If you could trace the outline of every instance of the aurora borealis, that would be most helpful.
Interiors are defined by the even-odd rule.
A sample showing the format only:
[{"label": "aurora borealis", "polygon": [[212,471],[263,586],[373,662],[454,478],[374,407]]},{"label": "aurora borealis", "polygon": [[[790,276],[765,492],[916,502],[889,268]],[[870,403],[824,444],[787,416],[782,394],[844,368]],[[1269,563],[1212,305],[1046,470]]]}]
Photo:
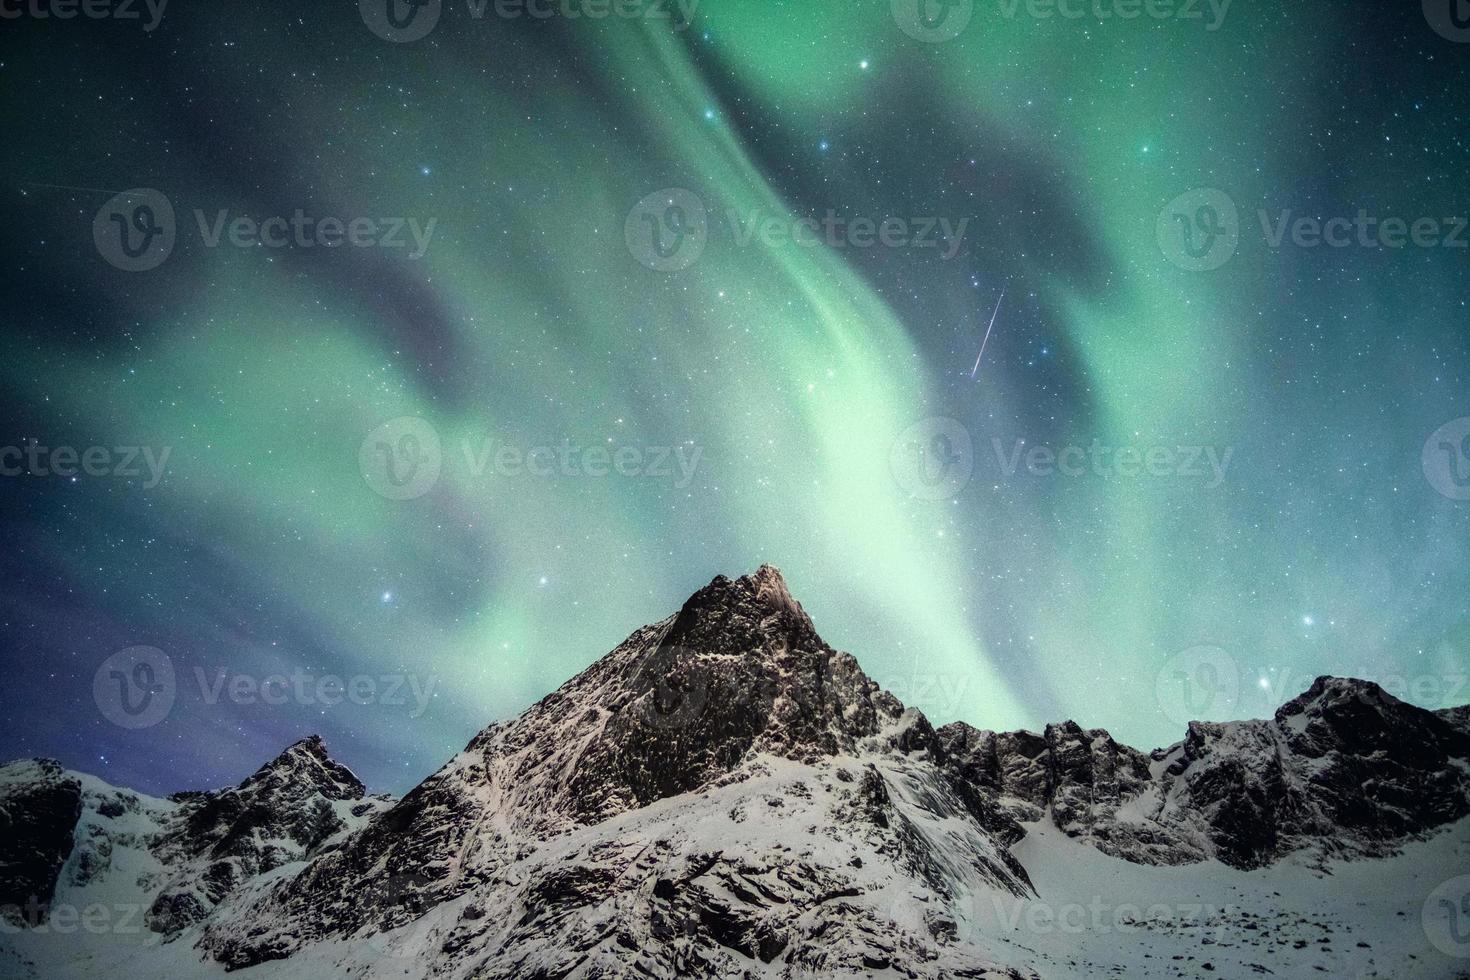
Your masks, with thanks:
[{"label": "aurora borealis", "polygon": [[[1467,45],[1434,28],[1418,4],[1170,4],[1174,16],[1099,16],[1131,6],[1003,4],[769,2],[482,4],[445,0],[424,37],[385,41],[352,4],[244,6],[174,2],[156,22],[20,15],[2,24],[7,215],[1,446],[168,448],[162,478],[98,471],[0,476],[7,581],[0,593],[0,643],[8,670],[4,756],[43,755],[143,790],[234,781],[293,739],[315,730],[375,789],[403,791],[492,721],[518,712],[716,575],[778,565],[826,639],[931,718],[1005,729],[1073,718],[1147,749],[1182,737],[1168,666],[1199,647],[1234,674],[1210,716],[1261,716],[1326,672],[1369,677],[1430,708],[1470,700],[1470,502],[1435,486],[1431,433],[1470,414],[1470,249],[1454,244],[1454,216],[1468,215]],[[140,644],[167,654],[179,688],[167,718],[130,730],[99,713],[93,678],[109,656]],[[155,268],[132,272],[105,260],[109,198],[153,188],[175,213],[172,249]],[[414,680],[426,704],[208,696],[212,684],[293,674]],[[1377,221],[1435,219],[1439,237],[1313,245],[1291,223],[1360,214]],[[436,439],[434,479],[408,496],[374,478],[376,453],[426,453]],[[1223,217],[1206,189],[1235,208],[1231,254],[1188,257]],[[999,302],[979,372],[971,366]]]}]

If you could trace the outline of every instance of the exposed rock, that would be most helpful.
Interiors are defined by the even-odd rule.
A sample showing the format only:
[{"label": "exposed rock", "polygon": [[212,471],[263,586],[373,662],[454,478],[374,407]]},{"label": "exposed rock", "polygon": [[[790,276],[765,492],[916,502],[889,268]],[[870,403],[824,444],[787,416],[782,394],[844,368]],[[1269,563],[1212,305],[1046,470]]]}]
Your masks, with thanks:
[{"label": "exposed rock", "polygon": [[11,763],[0,769],[0,917],[15,925],[36,926],[45,921],[62,868],[74,848],[74,831],[82,811],[80,783],[53,760],[41,759]]}]

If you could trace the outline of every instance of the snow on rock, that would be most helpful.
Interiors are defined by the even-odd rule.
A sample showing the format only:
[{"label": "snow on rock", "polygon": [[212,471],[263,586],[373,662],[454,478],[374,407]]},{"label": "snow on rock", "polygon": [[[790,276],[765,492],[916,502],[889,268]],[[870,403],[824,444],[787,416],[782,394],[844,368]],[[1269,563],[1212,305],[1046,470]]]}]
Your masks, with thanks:
[{"label": "snow on rock", "polygon": [[[456,757],[397,802],[374,797],[314,739],[301,741],[235,788],[153,801],[41,762],[0,768],[0,861],[0,883],[12,891],[55,889],[56,900],[140,902],[151,930],[58,942],[42,925],[0,939],[0,973],[65,978],[116,972],[204,978],[243,968],[270,980],[324,976],[568,980],[614,977],[909,978],[1454,975],[1442,952],[1404,922],[1420,913],[1427,891],[1470,854],[1470,720],[1464,710],[1422,712],[1363,682],[1324,677],[1266,721],[1191,724],[1182,742],[1147,755],[1068,721],[1035,734],[934,726],[869,680],[853,658],[826,645],[774,567],[738,579],[718,577],[666,620],[644,628],[516,719],[486,727]],[[1208,921],[1185,921],[1204,905]]]},{"label": "snow on rock", "polygon": [[1265,866],[1306,847],[1318,854],[1380,855],[1393,853],[1401,841],[1421,836],[1470,814],[1470,778],[1460,760],[1470,759],[1470,732],[1459,715],[1422,710],[1393,698],[1372,682],[1322,676],[1304,693],[1281,707],[1272,720],[1190,724],[1183,742],[1147,755],[1117,743],[1102,729],[1084,731],[1071,722],[1048,726],[1043,734],[983,732],[958,722],[939,731],[946,767],[960,783],[975,787],[975,795],[994,799],[998,823],[1049,820],[1068,836],[1083,838],[1107,854],[1146,864],[1186,864],[1210,858],[1244,869]]}]

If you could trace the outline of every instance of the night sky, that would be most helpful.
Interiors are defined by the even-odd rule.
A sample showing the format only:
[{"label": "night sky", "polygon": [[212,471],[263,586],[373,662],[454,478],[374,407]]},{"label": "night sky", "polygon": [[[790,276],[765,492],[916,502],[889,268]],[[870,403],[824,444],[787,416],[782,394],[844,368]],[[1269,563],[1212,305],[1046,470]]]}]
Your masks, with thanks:
[{"label": "night sky", "polygon": [[[1199,4],[1188,16],[1064,16],[1020,2],[702,0],[694,10],[640,0],[475,6],[466,0],[387,17],[384,1],[241,5],[174,0],[158,18],[40,18],[50,0],[29,0],[0,23],[4,355],[0,359],[3,711],[0,758],[39,755],[150,792],[233,783],[291,741],[315,731],[375,789],[403,792],[493,721],[514,715],[712,578],[777,564],[827,640],[933,719],[1012,729],[1072,718],[1146,749],[1180,739],[1185,719],[1262,716],[1324,672],[1368,677],[1427,707],[1470,701],[1470,230],[1470,36],[1434,1]],[[1330,244],[1297,219],[1338,223]]]}]

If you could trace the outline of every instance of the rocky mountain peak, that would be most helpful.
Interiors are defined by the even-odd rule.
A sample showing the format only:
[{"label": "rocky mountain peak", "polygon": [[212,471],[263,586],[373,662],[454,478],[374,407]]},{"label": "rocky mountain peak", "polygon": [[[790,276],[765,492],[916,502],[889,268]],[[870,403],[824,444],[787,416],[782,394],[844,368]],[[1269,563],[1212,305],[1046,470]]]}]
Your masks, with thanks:
[{"label": "rocky mountain peak", "polygon": [[721,574],[686,600],[665,637],[663,645],[717,654],[757,652],[777,646],[789,649],[825,647],[810,618],[792,595],[780,571],[771,565],[763,565],[755,572],[732,580]]},{"label": "rocky mountain peak", "polygon": [[315,792],[330,800],[360,800],[366,794],[366,788],[350,769],[332,759],[322,738],[315,733],[292,744],[236,787],[239,794],[273,796],[284,792],[295,799]]}]

